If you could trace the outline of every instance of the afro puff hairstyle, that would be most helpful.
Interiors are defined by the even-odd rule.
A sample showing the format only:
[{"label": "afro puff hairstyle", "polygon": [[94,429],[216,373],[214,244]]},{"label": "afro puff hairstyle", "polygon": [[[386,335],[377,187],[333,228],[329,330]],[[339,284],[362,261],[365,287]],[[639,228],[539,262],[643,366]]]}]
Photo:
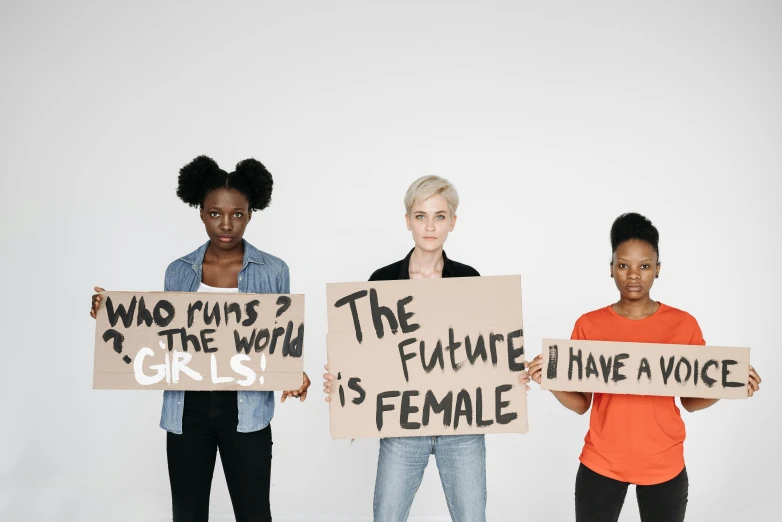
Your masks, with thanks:
[{"label": "afro puff hairstyle", "polygon": [[625,213],[616,218],[612,226],[610,236],[612,249],[612,253],[616,251],[619,246],[626,241],[635,239],[646,242],[653,248],[659,259],[659,233],[657,229],[648,218],[637,213]]},{"label": "afro puff hairstyle", "polygon": [[263,164],[254,159],[246,159],[237,163],[235,172],[227,173],[220,168],[214,160],[206,156],[199,156],[186,165],[180,170],[178,179],[177,196],[188,205],[199,208],[203,206],[204,199],[211,191],[222,188],[237,190],[247,198],[250,211],[264,210],[270,203],[273,186],[272,176]]}]

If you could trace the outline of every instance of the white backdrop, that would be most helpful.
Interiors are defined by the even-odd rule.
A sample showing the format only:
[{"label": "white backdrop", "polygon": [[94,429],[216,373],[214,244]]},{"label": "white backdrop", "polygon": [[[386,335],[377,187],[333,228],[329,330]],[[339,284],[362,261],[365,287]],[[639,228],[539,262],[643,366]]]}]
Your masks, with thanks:
[{"label": "white backdrop", "polygon": [[[160,392],[112,392],[91,390],[94,324],[87,314],[92,285],[129,290],[161,290],[165,265],[206,240],[196,211],[175,199],[177,171],[197,154],[212,155],[225,170],[250,155],[265,163],[276,179],[272,206],[254,218],[245,236],[255,245],[288,261],[294,293],[307,294],[306,368],[314,383],[308,401],[279,406],[273,425],[275,443],[271,499],[276,521],[369,521],[378,441],[331,442],[320,384],[325,352],[325,282],[365,280],[374,269],[403,257],[412,241],[404,226],[402,197],[410,181],[424,174],[441,174],[455,183],[462,197],[457,226],[446,245],[448,254],[487,275],[522,274],[527,351],[538,354],[542,336],[567,337],[578,315],[613,302],[618,294],[608,274],[609,228],[617,214],[634,210],[648,215],[660,229],[663,269],[652,296],[695,315],[709,344],[752,346],[752,362],[765,379],[759,396],[683,416],[688,428],[686,458],[691,481],[689,520],[773,520],[782,508],[782,454],[779,447],[779,348],[782,162],[782,3],[753,1],[641,3],[543,2],[304,2],[74,2],[4,2],[0,8],[0,185],[7,222],[1,227],[3,411],[0,432],[0,519],[18,521],[126,521],[171,519],[164,432],[158,428]],[[588,419],[566,411],[547,393],[534,388],[529,399],[531,432],[526,436],[500,435],[488,437],[488,521],[573,520],[573,482]],[[411,520],[447,520],[447,510],[433,460],[412,508]],[[233,520],[227,489],[218,464],[212,494],[213,520]],[[621,521],[639,520],[631,490]]]}]

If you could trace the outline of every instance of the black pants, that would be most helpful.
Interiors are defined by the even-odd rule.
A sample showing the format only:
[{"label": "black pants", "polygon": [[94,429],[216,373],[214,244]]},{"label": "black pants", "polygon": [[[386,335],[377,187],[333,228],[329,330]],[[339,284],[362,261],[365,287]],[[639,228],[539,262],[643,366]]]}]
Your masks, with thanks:
[{"label": "black pants", "polygon": [[237,433],[238,413],[236,392],[189,392],[185,394],[182,434],[167,433],[167,456],[172,498],[174,522],[200,522],[208,520],[211,484],[216,460],[216,453],[219,449],[228,488],[237,522],[264,522],[271,521],[269,498],[272,449],[271,425],[257,432],[247,433]]},{"label": "black pants", "polygon": [[[617,522],[625,499],[629,484],[600,475],[581,464],[577,473],[575,495],[576,522]],[[684,522],[688,496],[688,480],[686,468],[674,478],[661,484],[642,486],[636,486],[636,495],[642,522]]]}]

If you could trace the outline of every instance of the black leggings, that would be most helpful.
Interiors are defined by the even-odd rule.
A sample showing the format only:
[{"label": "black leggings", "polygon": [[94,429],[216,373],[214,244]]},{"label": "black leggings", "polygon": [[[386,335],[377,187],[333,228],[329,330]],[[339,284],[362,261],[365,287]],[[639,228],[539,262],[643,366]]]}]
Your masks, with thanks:
[{"label": "black leggings", "polygon": [[238,413],[236,392],[196,392],[188,391],[185,395],[182,434],[167,433],[167,456],[172,498],[174,522],[208,522],[210,492],[217,451],[219,449],[228,488],[237,522],[264,522],[271,521],[269,498],[272,446],[271,425],[260,431],[248,433],[237,433]]},{"label": "black leggings", "polygon": [[[617,522],[625,499],[629,484],[600,475],[581,464],[576,477],[575,500],[576,522]],[[688,479],[685,467],[675,478],[661,484],[642,486],[636,486],[636,495],[642,522],[684,522],[688,496]]]}]

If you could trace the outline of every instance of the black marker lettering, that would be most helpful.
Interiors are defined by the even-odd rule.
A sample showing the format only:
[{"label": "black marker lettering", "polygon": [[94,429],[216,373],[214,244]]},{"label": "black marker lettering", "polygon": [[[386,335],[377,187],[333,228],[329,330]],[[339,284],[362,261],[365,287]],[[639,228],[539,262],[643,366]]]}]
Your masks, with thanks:
[{"label": "black marker lettering", "polygon": [[474,352],[472,351],[470,338],[467,335],[465,338],[465,348],[469,362],[473,366],[479,357],[482,358],[483,362],[487,362],[488,358],[488,354],[486,350],[485,345],[484,337],[480,334],[476,342],[476,347]]},{"label": "black marker lettering", "polygon": [[103,334],[103,338],[104,342],[108,342],[111,339],[113,339],[113,348],[116,353],[121,354],[122,352],[124,337],[121,333],[113,329],[109,329]]},{"label": "black marker lettering", "polygon": [[420,391],[414,390],[407,390],[402,394],[402,398],[400,410],[400,425],[402,429],[412,430],[421,428],[421,424],[417,422],[409,422],[409,415],[418,412],[419,408],[410,404],[410,397],[418,396]]},{"label": "black marker lettering", "polygon": [[472,426],[473,415],[472,410],[472,401],[468,392],[464,388],[458,392],[456,400],[456,410],[454,416],[454,430],[458,429],[460,416],[466,417],[468,426]]},{"label": "black marker lettering", "polygon": [[483,406],[482,404],[483,400],[482,395],[482,390],[479,386],[476,390],[476,426],[481,427],[491,426],[494,422],[493,418],[486,421],[482,419]]},{"label": "black marker lettering", "polygon": [[210,347],[209,344],[210,342],[214,341],[214,339],[206,336],[215,333],[216,330],[212,329],[205,329],[200,331],[200,337],[202,346],[205,353],[212,353],[218,351],[218,347]]},{"label": "black marker lettering", "polygon": [[507,424],[519,417],[517,412],[502,413],[502,409],[509,405],[509,401],[502,401],[502,393],[509,391],[514,387],[510,384],[496,386],[495,393],[495,417],[498,424],[501,425]]},{"label": "black marker lettering", "polygon": [[252,333],[249,339],[245,338],[247,337],[240,336],[239,331],[234,330],[234,335],[235,345],[237,353],[242,353],[249,354],[252,348],[256,341],[256,329],[253,329]]},{"label": "black marker lettering", "polygon": [[188,323],[187,327],[190,328],[194,325],[194,316],[196,311],[200,311],[202,309],[203,305],[202,301],[198,300],[188,305],[188,313],[187,311],[188,319]]},{"label": "black marker lettering", "polygon": [[708,388],[712,388],[717,381],[717,380],[710,377],[707,372],[710,366],[718,367],[718,363],[715,359],[710,359],[704,364],[701,370],[701,378],[703,382]]},{"label": "black marker lettering", "polygon": [[398,397],[402,394],[398,391],[385,391],[387,392],[382,392],[377,395],[376,404],[376,424],[378,431],[382,431],[383,421],[383,413],[386,411],[392,411],[394,408],[394,404],[384,405],[384,399]]},{"label": "black marker lettering", "polygon": [[221,319],[220,312],[219,303],[214,303],[211,314],[209,311],[209,305],[208,300],[204,306],[203,314],[204,318],[204,323],[207,325],[211,325],[213,321],[216,321],[216,326],[219,327]]},{"label": "black marker lettering", "polygon": [[377,292],[374,288],[369,290],[371,315],[376,333],[378,339],[382,339],[384,335],[384,330],[382,318],[385,317],[389,324],[392,334],[396,334],[399,326],[392,310],[385,306],[379,305],[377,296]]},{"label": "black marker lettering", "polygon": [[259,300],[254,300],[245,304],[245,313],[247,317],[242,323],[243,326],[248,327],[253,325],[258,317],[258,313],[255,309],[259,304]]},{"label": "black marker lettering", "polygon": [[[450,352],[450,359],[452,368],[454,372],[458,372],[461,368],[465,362],[456,363],[455,356],[455,352],[463,343],[455,341],[453,328],[449,328],[449,343],[446,349]],[[438,345],[440,344],[438,341]]]},{"label": "black marker lettering", "polygon": [[580,348],[575,356],[574,354],[572,345],[569,350],[569,359],[568,376],[568,380],[573,381],[573,363],[576,362],[578,366],[578,380],[581,381],[583,377],[583,369],[582,352]]},{"label": "black marker lettering", "polygon": [[603,374],[603,378],[606,385],[610,376],[610,372],[612,364],[612,357],[610,357],[606,360],[602,353],[599,357],[600,364]]},{"label": "black marker lettering", "polygon": [[651,372],[649,363],[647,358],[642,358],[640,363],[637,377],[637,381],[641,382],[640,381],[642,373],[646,373],[648,380],[651,381]]},{"label": "black marker lettering", "polygon": [[426,362],[425,355],[425,343],[422,339],[420,343],[420,355],[424,370],[428,375],[439,362],[440,370],[444,370],[444,356],[443,352],[442,343],[439,339],[428,364]]},{"label": "black marker lettering", "polygon": [[230,303],[226,302],[224,305],[224,313],[225,323],[227,327],[229,320],[229,314],[234,312],[235,316],[234,318],[237,325],[241,323],[241,308],[239,304],[235,302]]},{"label": "black marker lettering", "polygon": [[125,328],[130,328],[133,318],[137,301],[135,296],[133,297],[127,310],[125,308],[123,304],[120,304],[115,311],[112,300],[110,296],[106,296],[106,306],[109,322],[112,328],[114,328],[120,318]]},{"label": "black marker lettering", "polygon": [[353,398],[352,401],[354,404],[359,405],[363,403],[366,397],[366,393],[362,386],[360,385],[361,379],[353,377],[348,380],[348,387],[359,394],[358,397]]},{"label": "black marker lettering", "polygon": [[421,325],[414,323],[408,323],[408,320],[413,317],[414,313],[405,311],[405,306],[414,300],[412,296],[408,296],[398,301],[397,306],[397,314],[402,332],[406,334],[416,331]]},{"label": "black marker lettering", "polygon": [[587,359],[585,377],[587,380],[593,375],[599,378],[599,372],[597,368],[597,364],[592,353],[590,352]]},{"label": "black marker lettering", "polygon": [[286,311],[287,311],[290,306],[292,301],[290,297],[285,295],[280,295],[275,303],[280,307],[277,311],[275,317],[279,317]]},{"label": "black marker lettering", "polygon": [[737,361],[727,359],[722,361],[722,386],[726,388],[737,387],[741,387],[746,385],[741,382],[736,382],[728,381],[728,377],[731,373],[729,367],[730,366],[738,364]]},{"label": "black marker lettering", "polygon": [[[156,325],[162,328],[167,327],[173,320],[175,316],[175,310],[173,304],[166,300],[161,300],[156,303],[153,312],[153,318]],[[164,317],[162,313],[164,311],[167,315]]]},{"label": "black marker lettering", "polygon": [[274,353],[276,347],[276,343],[278,338],[285,333],[285,328],[281,327],[276,327],[272,332],[272,338],[270,343],[269,352],[270,355]]},{"label": "black marker lettering", "polygon": [[664,356],[661,356],[660,361],[660,365],[663,377],[664,385],[668,385],[667,384],[668,379],[673,371],[673,365],[675,357],[674,356],[670,356],[667,368],[665,364],[665,360]]},{"label": "black marker lettering", "polygon": [[523,338],[523,329],[518,329],[508,334],[507,338],[508,356],[508,360],[510,371],[515,372],[523,371],[525,368],[524,362],[519,362],[518,358],[524,356],[524,348],[523,344],[519,347],[515,349],[513,341],[517,338]]},{"label": "black marker lettering", "polygon": [[143,295],[138,302],[139,307],[137,315],[137,326],[140,326],[144,322],[147,327],[150,327],[153,321],[152,313],[147,309]]},{"label": "black marker lettering", "polygon": [[335,303],[335,308],[339,308],[347,304],[349,304],[352,316],[357,341],[361,343],[363,339],[356,303],[356,300],[367,296],[368,292],[366,290],[362,290],[339,299]]},{"label": "black marker lettering", "polygon": [[255,352],[260,352],[264,350],[268,347],[270,340],[271,336],[270,332],[268,328],[263,328],[258,334],[255,339],[255,344],[254,348]]},{"label": "black marker lettering", "polygon": [[614,357],[612,377],[611,378],[613,382],[618,382],[626,379],[626,376],[619,373],[620,369],[626,365],[621,360],[629,359],[629,354],[624,353],[620,353]]},{"label": "black marker lettering", "polygon": [[[411,338],[403,341],[399,343],[398,347],[404,375],[406,382],[409,382],[409,376],[406,361],[415,357],[415,353],[405,354],[404,349],[405,347],[416,342],[416,338]],[[422,350],[423,352],[423,345]]]},{"label": "black marker lettering", "polygon": [[490,350],[491,356],[492,366],[496,367],[498,362],[496,343],[499,342],[504,341],[504,334],[495,334],[492,332],[490,332]]},{"label": "black marker lettering", "polygon": [[438,403],[435,396],[431,390],[427,390],[424,403],[422,423],[424,427],[429,425],[430,413],[432,411],[436,414],[443,413],[443,427],[450,427],[453,404],[453,392],[449,391],[440,403]]}]

